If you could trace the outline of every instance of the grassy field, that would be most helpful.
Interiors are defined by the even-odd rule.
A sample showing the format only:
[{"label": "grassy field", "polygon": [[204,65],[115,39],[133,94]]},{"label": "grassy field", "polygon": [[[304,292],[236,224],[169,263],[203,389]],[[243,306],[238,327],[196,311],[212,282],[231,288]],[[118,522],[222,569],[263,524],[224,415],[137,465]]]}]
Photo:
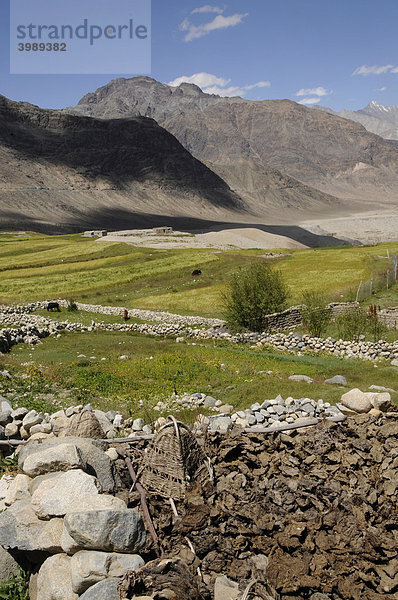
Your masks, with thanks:
[{"label": "grassy field", "polygon": [[[143,416],[147,422],[160,415],[152,410],[158,400],[168,400],[175,384],[179,393],[203,391],[239,409],[247,408],[254,402],[273,398],[279,393],[283,396],[322,398],[333,403],[340,400],[343,388],[323,383],[325,379],[340,373],[347,378],[349,388],[358,387],[364,390],[373,384],[386,386],[398,390],[398,370],[387,363],[380,363],[375,367],[373,363],[340,359],[329,356],[297,356],[243,346],[210,342],[194,344],[177,344],[171,339],[113,332],[94,332],[90,333],[64,333],[60,339],[49,337],[33,349],[26,345],[13,347],[11,354],[0,356],[0,370],[8,369],[13,376],[10,380],[2,378],[3,391],[14,390],[18,405],[49,411],[54,410],[54,399],[49,401],[46,394],[55,394],[55,405],[68,406],[73,404],[91,402],[96,406],[107,410],[111,408],[118,409],[126,415]],[[314,378],[314,384],[288,381],[291,374],[304,374]],[[187,422],[195,418],[192,413],[184,413],[179,416]],[[26,379],[15,377],[25,373],[30,376]],[[144,407],[140,407],[139,400],[144,401]],[[398,393],[392,398],[398,402]],[[272,370],[272,375],[263,372]]]},{"label": "grassy field", "polygon": [[[0,232],[0,302],[16,302],[65,297],[84,302],[169,311],[210,316],[222,316],[221,293],[233,272],[255,260],[263,260],[264,250],[237,250],[221,251],[204,249],[165,250],[142,248],[120,243],[98,242],[80,235],[48,236],[37,234],[18,235]],[[290,289],[289,304],[299,303],[303,292],[311,289],[324,292],[332,300],[352,299],[361,280],[368,280],[374,271],[387,269],[386,251],[398,253],[398,243],[386,243],[377,246],[292,250],[289,255],[275,260],[285,277]],[[373,296],[368,300],[383,305],[398,305],[398,295],[396,288]],[[202,269],[202,276],[196,279],[190,275],[194,268]]]}]

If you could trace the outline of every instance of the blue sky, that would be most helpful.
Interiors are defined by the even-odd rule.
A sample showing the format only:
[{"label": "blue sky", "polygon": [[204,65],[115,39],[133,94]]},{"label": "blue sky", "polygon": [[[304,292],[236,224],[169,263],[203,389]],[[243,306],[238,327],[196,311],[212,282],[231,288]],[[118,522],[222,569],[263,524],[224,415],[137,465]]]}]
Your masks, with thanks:
[{"label": "blue sky", "polygon": [[[193,0],[152,0],[152,77],[162,82],[178,84],[182,80],[192,81],[206,90],[224,95],[242,95],[249,99],[287,98],[309,105],[319,104],[338,110],[345,108],[355,110],[363,107],[372,99],[386,105],[398,104],[398,0],[304,0],[229,0],[224,3]],[[0,93],[12,99],[27,101],[44,107],[59,108],[75,104],[86,93],[121,75],[117,73],[104,75],[9,75],[9,0],[0,0]]]}]

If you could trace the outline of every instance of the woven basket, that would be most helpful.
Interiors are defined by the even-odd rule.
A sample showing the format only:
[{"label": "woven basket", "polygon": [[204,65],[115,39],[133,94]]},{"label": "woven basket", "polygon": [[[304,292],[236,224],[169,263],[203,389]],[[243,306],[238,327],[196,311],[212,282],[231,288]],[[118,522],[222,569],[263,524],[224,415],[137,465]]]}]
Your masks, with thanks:
[{"label": "woven basket", "polygon": [[210,459],[206,456],[192,433],[186,425],[176,421],[174,417],[169,417],[167,423],[161,427],[144,454],[141,465],[138,471],[138,479],[146,491],[158,494],[164,497],[178,500],[184,497],[186,489],[190,482],[197,481],[204,483],[213,479],[213,474]]}]

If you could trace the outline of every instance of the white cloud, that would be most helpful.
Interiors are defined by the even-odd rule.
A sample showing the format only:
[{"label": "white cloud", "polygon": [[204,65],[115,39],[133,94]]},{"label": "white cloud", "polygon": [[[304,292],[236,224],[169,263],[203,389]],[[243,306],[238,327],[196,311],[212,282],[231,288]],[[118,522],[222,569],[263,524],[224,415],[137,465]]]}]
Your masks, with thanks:
[{"label": "white cloud", "polygon": [[390,71],[393,73],[398,72],[398,68],[397,67],[393,69],[394,65],[388,64],[387,65],[379,66],[375,65],[371,66],[363,65],[354,70],[353,75],[362,75],[366,76],[371,75],[377,75],[384,74]]},{"label": "white cloud", "polygon": [[217,6],[206,5],[198,8],[195,8],[192,12],[192,14],[205,13],[213,13],[222,14],[225,10]]},{"label": "white cloud", "polygon": [[212,85],[224,87],[229,83],[230,83],[231,79],[227,79],[218,77],[208,73],[203,72],[195,74],[191,76],[184,76],[177,78],[169,83],[168,85],[175,87],[179,86],[182,83],[191,83],[196,85],[202,88],[206,88]]},{"label": "white cloud", "polygon": [[231,79],[222,78],[208,73],[202,72],[189,76],[182,76],[175,79],[167,84],[173,87],[177,87],[182,83],[189,83],[197,85],[206,93],[219,95],[224,97],[243,96],[247,93],[245,92],[258,88],[270,87],[270,81],[261,81],[251,84],[243,86],[228,85],[231,83]]},{"label": "white cloud", "polygon": [[318,97],[307,97],[309,98],[305,98],[298,103],[300,104],[307,105],[311,105],[316,104],[320,102],[320,98]]},{"label": "white cloud", "polygon": [[318,96],[320,97],[328,95],[331,93],[323,87],[319,86],[315,88],[304,89],[304,88],[298,91],[295,95],[299,97],[304,96]]},{"label": "white cloud", "polygon": [[387,88],[388,87],[384,86],[380,88],[376,91],[381,91],[383,92],[387,90]]},{"label": "white cloud", "polygon": [[210,22],[198,25],[195,25],[186,19],[180,24],[180,30],[187,31],[183,41],[189,42],[207,35],[213,31],[224,29],[235,26],[242,23],[243,19],[248,16],[248,13],[237,13],[229,16],[226,16],[219,14]]}]

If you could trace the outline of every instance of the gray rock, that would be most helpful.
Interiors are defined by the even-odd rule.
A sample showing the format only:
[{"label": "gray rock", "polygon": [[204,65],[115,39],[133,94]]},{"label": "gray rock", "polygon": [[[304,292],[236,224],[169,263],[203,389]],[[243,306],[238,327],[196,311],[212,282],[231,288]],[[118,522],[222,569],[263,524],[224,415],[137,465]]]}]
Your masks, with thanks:
[{"label": "gray rock", "polygon": [[70,417],[75,414],[77,414],[82,411],[82,407],[81,405],[79,406],[73,406],[66,409],[65,412],[66,417]]},{"label": "gray rock", "polygon": [[[98,511],[111,509],[116,510],[123,510],[127,509],[126,503],[119,498],[110,495],[102,494],[95,494],[75,501],[69,508],[67,515],[68,515],[74,512],[93,511]],[[72,537],[68,533],[64,524],[61,540],[62,549],[68,554],[77,552],[82,549]]]},{"label": "gray rock", "polygon": [[345,377],[340,375],[337,375],[327,380],[326,379],[324,383],[331,384],[333,384],[345,386],[347,385],[347,381]]},{"label": "gray rock", "polygon": [[397,367],[398,367],[398,359],[395,359],[391,361],[391,365]]},{"label": "gray rock", "polygon": [[288,377],[289,380],[297,382],[303,382],[312,383],[313,381],[314,380],[310,377],[305,375],[293,375]]},{"label": "gray rock", "polygon": [[389,408],[391,404],[391,398],[390,393],[386,392],[377,393],[377,392],[372,394],[373,397],[370,398],[371,403],[374,409],[380,410],[384,412],[388,411]]},{"label": "gray rock", "polygon": [[19,427],[17,423],[11,422],[12,423],[8,423],[5,427],[4,433],[6,437],[11,438],[16,436],[19,432]]},{"label": "gray rock", "polygon": [[89,588],[99,582],[107,578],[118,577],[123,577],[127,570],[137,571],[144,563],[143,559],[138,555],[110,553],[95,551],[81,551],[72,556],[71,560],[72,584],[73,591],[78,594],[82,594]]},{"label": "gray rock", "polygon": [[313,415],[315,414],[315,410],[314,406],[309,403],[306,403],[302,405],[301,410],[309,414],[309,415]]},{"label": "gray rock", "polygon": [[220,416],[213,419],[211,420],[210,425],[210,431],[222,431],[224,432],[228,430],[232,425],[232,419],[228,416]]},{"label": "gray rock", "polygon": [[254,414],[254,416],[256,420],[256,422],[260,424],[264,422],[265,420],[265,416],[261,413],[256,411]]},{"label": "gray rock", "polygon": [[274,408],[274,413],[275,413],[280,416],[281,415],[285,413],[286,413],[286,409],[282,406],[278,404],[276,405],[274,405],[273,410]]},{"label": "gray rock", "polygon": [[354,411],[358,413],[366,413],[372,408],[372,404],[369,398],[366,394],[357,388],[355,388],[341,396],[341,404],[350,410]]},{"label": "gray rock", "polygon": [[216,399],[210,396],[206,396],[204,400],[203,405],[206,408],[211,408],[216,406]]},{"label": "gray rock", "polygon": [[70,506],[75,502],[76,498],[81,498],[100,492],[100,484],[96,478],[87,474],[80,470],[72,470],[63,472],[41,482],[32,494],[32,506],[37,515],[41,518],[45,519],[56,516],[64,516],[68,511]]},{"label": "gray rock", "polygon": [[30,428],[34,425],[40,424],[44,419],[44,415],[40,413],[39,412],[38,414],[36,410],[32,410],[27,413],[23,419],[22,423],[25,430],[29,432]]},{"label": "gray rock", "polygon": [[5,398],[1,396],[0,397],[0,424],[5,425],[10,419],[11,421],[11,417],[13,410],[13,409],[9,401]]},{"label": "gray rock", "polygon": [[111,421],[108,418],[104,412],[100,410],[94,410],[94,414],[97,418],[99,422],[101,427],[103,430],[106,436],[110,430],[113,430],[113,426]]},{"label": "gray rock", "polygon": [[111,423],[113,423],[115,418],[119,413],[117,411],[113,410],[109,410],[109,411],[105,413],[105,415]]},{"label": "gray rock", "polygon": [[26,475],[22,474],[17,474],[16,476],[10,484],[4,499],[6,505],[10,505],[19,500],[25,500],[30,501],[31,497],[30,490],[30,486],[32,479]]},{"label": "gray rock", "polygon": [[44,551],[52,553],[61,552],[61,539],[63,523],[62,519],[53,519],[46,521],[39,520],[29,501],[23,500],[18,500],[7,509],[0,513],[0,545],[6,548],[24,551]]},{"label": "gray rock", "polygon": [[92,550],[100,550],[112,552],[131,553],[137,552],[145,545],[146,537],[144,523],[139,513],[131,509],[120,510],[116,509],[96,510],[77,512],[69,512],[65,517],[64,524],[67,532],[81,548]]},{"label": "gray rock", "polygon": [[238,600],[241,596],[238,583],[235,582],[225,576],[220,576],[215,579],[214,594],[214,600]]},{"label": "gray rock", "polygon": [[49,423],[43,423],[45,422],[35,425],[34,425],[30,428],[29,433],[32,437],[35,433],[39,433],[50,434],[52,431],[52,425]]},{"label": "gray rock", "polygon": [[[95,474],[100,483],[103,492],[112,494],[120,483],[120,480],[116,472],[114,464],[109,457],[104,453],[108,446],[107,444],[98,441],[76,437],[68,437],[67,442],[76,446],[80,452],[89,472]],[[22,471],[24,468],[24,462],[31,453],[41,451],[45,449],[65,443],[65,438],[50,438],[40,444],[31,442],[22,447],[19,454],[19,466]]]},{"label": "gray rock", "polygon": [[108,578],[93,585],[85,592],[79,597],[79,600],[121,600],[118,592],[118,586],[120,582],[120,578]]},{"label": "gray rock", "polygon": [[246,420],[249,426],[255,425],[257,421],[256,420],[255,416],[251,414],[249,414],[246,416]]},{"label": "gray rock", "polygon": [[8,580],[13,575],[17,575],[20,569],[20,566],[7,550],[6,550],[0,546],[0,583]]},{"label": "gray rock", "polygon": [[103,439],[105,434],[98,419],[92,410],[83,409],[83,411],[72,416],[69,421],[69,426],[67,432],[67,436],[74,436],[82,438],[97,439]]},{"label": "gray rock", "polygon": [[374,385],[372,385],[368,388],[371,390],[378,392],[382,392],[397,393],[396,390],[382,386]]},{"label": "gray rock", "polygon": [[133,431],[142,431],[143,428],[145,424],[144,420],[142,418],[138,418],[133,421],[132,428]]},{"label": "gray rock", "polygon": [[14,420],[18,420],[23,419],[24,416],[28,413],[28,409],[27,409],[23,407],[15,409],[14,409],[11,414],[12,419]]},{"label": "gray rock", "polygon": [[72,589],[71,564],[71,558],[63,554],[58,554],[47,559],[42,565],[38,574],[37,581],[37,600],[78,600],[78,595]]},{"label": "gray rock", "polygon": [[69,443],[61,443],[61,444],[49,447],[32,453],[25,458],[23,462],[23,472],[33,478],[34,477],[50,472],[66,471],[72,469],[78,469],[85,470],[87,466],[82,457],[82,453],[76,445]]}]

